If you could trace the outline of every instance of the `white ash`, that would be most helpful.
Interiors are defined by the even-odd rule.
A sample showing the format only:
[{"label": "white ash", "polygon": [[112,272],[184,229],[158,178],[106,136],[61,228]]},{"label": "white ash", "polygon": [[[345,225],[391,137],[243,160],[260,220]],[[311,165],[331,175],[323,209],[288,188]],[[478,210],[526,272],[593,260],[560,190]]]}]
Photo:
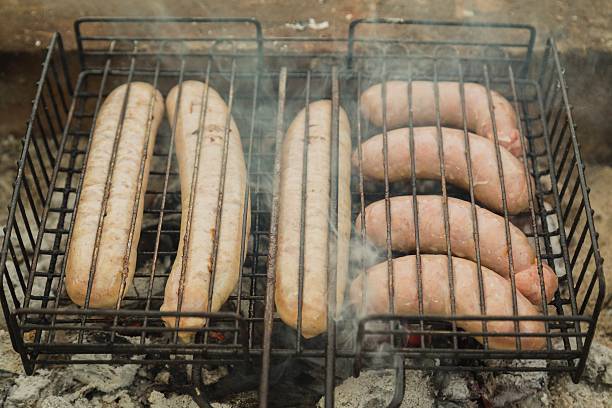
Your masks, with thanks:
[{"label": "white ash", "polygon": [[[487,401],[494,407],[504,407],[519,403],[523,406],[547,406],[549,398],[548,391],[548,376],[546,372],[539,371],[530,372],[493,373],[487,372],[480,374],[483,380],[483,398]],[[514,360],[510,362],[500,362],[493,360],[487,364],[492,367],[503,366],[533,368],[545,368],[547,363],[541,360]],[[527,404],[529,401],[536,405]]]},{"label": "white ash", "polygon": [[431,378],[432,385],[438,406],[450,406],[457,405],[470,407],[477,406],[476,400],[480,399],[477,381],[472,373],[455,372],[445,372],[441,371],[433,374]]},{"label": "white ash", "polygon": [[175,395],[168,398],[162,393],[157,391],[153,391],[148,398],[151,408],[198,408],[198,406],[193,400],[190,396],[184,395]]},{"label": "white ash", "polygon": [[551,400],[551,406],[565,408],[587,406],[590,408],[608,408],[612,399],[612,349],[600,343],[594,342],[591,346],[589,357],[580,383],[575,384],[568,374],[556,375],[551,375],[549,389]]},{"label": "white ash", "polygon": [[594,341],[591,346],[588,359],[583,376],[584,380],[596,385],[612,386],[612,349]]},{"label": "white ash", "polygon": [[[94,389],[106,393],[111,393],[121,388],[128,387],[133,381],[140,366],[134,364],[114,366],[105,364],[77,364],[69,367],[67,370],[74,380],[80,382],[90,389]],[[78,355],[72,360],[101,358],[100,356],[92,355]],[[106,357],[110,359],[111,355]]]},{"label": "white ash", "polygon": [[11,389],[8,396],[5,401],[5,407],[10,408],[18,408],[33,407],[43,391],[43,390],[47,388],[51,382],[51,371],[45,370],[39,370],[36,375],[30,376],[25,376],[23,375],[15,379],[15,384]]},{"label": "white ash", "polygon": [[[198,406],[189,395],[172,395],[168,397],[158,391],[152,391],[148,398],[149,403],[151,408],[198,408]],[[221,403],[216,403],[214,402],[210,404],[214,408],[231,408],[232,405]]]},{"label": "white ash", "polygon": [[[105,364],[76,364],[64,368],[58,367],[51,370],[41,369],[31,376],[21,375],[15,379],[15,383],[9,392],[5,402],[6,407],[24,408],[37,406],[38,401],[42,403],[47,400],[47,406],[61,406],[65,403],[77,406],[96,406],[97,402],[125,401],[120,406],[129,406],[128,400],[132,400],[125,390],[133,384],[139,365],[134,364],[128,365],[113,366]],[[80,355],[79,358],[84,359],[96,358],[101,359],[111,359],[110,355]],[[61,400],[54,397],[61,396]],[[93,395],[91,399],[87,398]]]},{"label": "white ash", "polygon": [[155,376],[154,381],[155,383],[162,384],[169,384],[171,377],[170,373],[166,370],[162,370]]},{"label": "white ash", "polygon": [[22,362],[19,356],[13,349],[8,331],[0,329],[0,356],[3,356],[0,359],[0,372],[4,372],[11,373],[19,375],[19,374],[23,373],[23,369]]},{"label": "white ash", "polygon": [[[395,381],[395,372],[391,370],[370,370],[361,372],[360,377],[347,379],[335,388],[335,403],[337,408],[370,408],[387,406],[393,396]],[[401,405],[402,408],[426,408],[433,407],[435,402],[428,376],[420,371],[408,370],[405,375],[406,390],[404,399]],[[323,397],[318,403],[318,407],[324,407]]]}]

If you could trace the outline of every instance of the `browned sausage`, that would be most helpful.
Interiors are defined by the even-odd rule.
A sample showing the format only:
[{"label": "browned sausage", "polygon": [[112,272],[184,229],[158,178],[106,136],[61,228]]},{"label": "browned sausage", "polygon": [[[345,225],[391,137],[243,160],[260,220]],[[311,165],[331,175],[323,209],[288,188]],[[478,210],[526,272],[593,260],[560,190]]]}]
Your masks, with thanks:
[{"label": "browned sausage", "polygon": [[[466,119],[468,130],[493,140],[494,136],[487,89],[482,85],[474,83],[465,83],[465,92]],[[491,98],[493,103],[497,134],[500,145],[508,149],[513,155],[518,156],[522,155],[520,139],[515,111],[509,101],[495,91],[491,91]],[[386,91],[386,118],[388,130],[409,125],[408,82],[402,81],[388,81]],[[436,117],[434,83],[427,81],[412,81],[412,90],[413,126],[436,125]],[[458,82],[439,82],[439,105],[441,126],[463,129],[463,117],[461,103],[460,87]],[[377,126],[382,126],[383,122],[382,84],[375,84],[361,94],[361,109],[364,116]]]},{"label": "browned sausage", "polygon": [[[508,280],[510,275],[504,218],[480,207],[476,206],[481,262],[483,266],[494,271]],[[542,300],[536,255],[525,234],[510,223],[510,233],[516,288],[535,305],[542,305]],[[447,253],[446,244],[442,196],[418,196],[419,245],[422,253]],[[473,231],[471,203],[450,197],[448,197],[448,215],[452,255],[476,261],[476,255]],[[391,249],[413,254],[416,248],[413,203],[413,196],[398,196],[390,199],[391,221]],[[365,207],[366,235],[374,244],[382,247],[386,245],[386,213],[385,200],[380,200]],[[543,273],[545,290],[547,301],[551,300],[558,286],[556,274],[548,265],[543,264]],[[359,232],[361,226],[361,215],[356,218],[356,227]]]},{"label": "browned sausage", "polygon": [[[487,139],[473,134],[469,134],[469,143],[475,199],[495,212],[503,212],[503,206],[500,180],[494,143]],[[446,181],[466,190],[469,190],[469,182],[464,131],[442,127],[444,168]],[[502,147],[500,150],[508,212],[512,214],[523,212],[529,209],[528,190],[523,164]],[[438,141],[438,132],[435,126],[414,128],[414,141],[416,178],[441,179]],[[388,158],[388,173],[389,181],[408,179],[411,175],[409,128],[403,128],[387,132]],[[362,170],[365,177],[377,180],[384,180],[383,134],[379,134],[362,143]],[[356,152],[353,156],[353,163],[357,167],[358,159]]]},{"label": "browned sausage", "polygon": [[[451,301],[448,271],[448,257],[444,255],[421,255],[421,267],[423,314],[433,316],[451,316]],[[477,268],[474,262],[460,258],[452,257],[456,315],[482,316]],[[401,315],[415,315],[419,313],[419,305],[416,260],[416,256],[412,255],[399,258],[393,260],[394,291],[394,313]],[[497,274],[483,267],[482,269],[485,315],[494,316],[513,316],[512,290],[508,281]],[[388,271],[386,261],[371,267],[367,272],[366,309],[361,314],[389,313]],[[540,316],[538,309],[519,293],[516,293],[517,316]],[[488,320],[487,331],[493,333],[514,333],[515,329],[514,322],[507,320]],[[489,348],[502,349],[516,349],[515,336],[488,337]],[[544,333],[543,321],[524,320],[519,322],[519,334],[536,333]],[[362,275],[351,284],[350,294],[351,302],[356,305],[362,305]],[[546,343],[544,337],[520,337],[522,349],[542,349]],[[457,326],[469,332],[482,332],[482,322],[477,320],[457,320]],[[474,336],[481,344],[483,340],[481,336]]]}]

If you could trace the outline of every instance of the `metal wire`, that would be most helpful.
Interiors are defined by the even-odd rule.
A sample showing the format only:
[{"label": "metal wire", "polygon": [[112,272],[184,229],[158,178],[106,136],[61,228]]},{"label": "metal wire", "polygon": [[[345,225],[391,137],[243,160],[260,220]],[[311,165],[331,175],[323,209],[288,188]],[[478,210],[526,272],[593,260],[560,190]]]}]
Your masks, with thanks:
[{"label": "metal wire", "polygon": [[[226,41],[247,42],[252,48],[242,52],[192,51],[190,45],[215,39],[119,34],[109,28],[122,23],[169,24],[173,19],[88,19],[76,24],[82,70],[74,89],[57,35],[46,59],[24,145],[0,259],[5,289],[0,296],[12,341],[30,373],[34,364],[79,363],[58,354],[113,353],[110,363],[131,363],[125,355],[149,354],[148,363],[188,364],[242,362],[248,357],[261,364],[260,405],[265,408],[270,391],[270,369],[276,360],[298,355],[326,360],[326,406],[332,406],[337,358],[354,358],[355,375],[372,356],[446,358],[464,369],[531,371],[531,367],[466,367],[462,359],[500,359],[508,361],[519,358],[560,360],[566,365],[542,367],[548,371],[566,370],[578,379],[583,369],[604,295],[603,274],[588,191],[560,61],[553,42],[548,44],[537,81],[526,78],[535,33],[527,26],[476,25],[493,33],[503,29],[517,29],[528,36],[523,43],[472,41],[453,38],[428,43],[408,37],[399,42],[410,47],[521,48],[520,57],[454,56],[408,54],[364,55],[362,49],[397,43],[396,39],[370,39],[352,36],[361,22],[351,23],[347,55],[336,55],[318,69],[294,68],[311,55],[265,53],[258,22],[244,22],[256,28],[253,38],[240,35]],[[204,80],[227,96],[228,109],[213,253],[217,253],[232,111],[239,129],[249,129],[243,138],[251,182],[244,196],[251,195],[252,248],[246,236],[247,206],[242,216],[244,225],[240,253],[246,260],[236,292],[230,296],[231,312],[210,312],[215,269],[209,285],[208,312],[195,313],[180,311],[163,313],[156,309],[164,298],[154,288],[169,275],[157,263],[176,256],[177,227],[169,223],[182,213],[175,202],[181,195],[171,187],[179,174],[173,168],[174,129],[168,139],[158,138],[152,157],[162,168],[151,167],[149,176],[161,178],[163,188],[150,183],[141,200],[158,199],[160,207],[145,206],[144,214],[153,220],[141,233],[151,238],[148,246],[138,245],[138,263],[153,261],[133,277],[145,283],[143,292],[128,294],[112,309],[71,308],[64,289],[66,249],[70,243],[80,196],[91,140],[100,106],[116,82],[129,83],[136,79],[158,85],[162,92],[190,78],[202,78],[202,65],[208,62]],[[336,235],[331,233],[327,287],[328,307],[326,340],[312,342],[300,338],[304,279],[303,230],[300,258],[297,341],[285,342],[275,333],[285,327],[273,311],[277,239],[279,158],[287,111],[319,98],[332,98],[332,138],[330,224],[337,227],[339,108],[361,110],[360,94],[367,83],[381,80],[380,72],[372,74],[362,67],[375,58],[381,60],[382,78],[383,127],[378,130],[358,117],[353,130],[357,151],[354,191],[359,198],[353,208],[361,210],[361,230],[355,233],[360,243],[351,251],[366,249],[366,205],[384,198],[387,229],[384,255],[388,268],[389,313],[358,318],[354,344],[349,349],[336,342]],[[503,171],[491,93],[505,88],[517,114],[525,176],[533,175],[534,185],[528,182],[529,213],[542,297],[545,293],[542,264],[563,265],[565,274],[550,309],[542,302],[543,316],[517,316],[515,297],[512,316],[487,316],[480,252],[483,238],[479,235],[466,113],[465,83],[477,81],[485,84],[496,147],[512,292],[516,296]],[[419,212],[417,194],[430,187],[416,177],[414,114],[419,102],[412,93],[415,80],[433,80],[441,182],[432,192],[441,192],[451,304],[451,316],[430,316],[425,313],[422,263],[419,230],[423,215]],[[450,238],[448,196],[469,200],[479,287],[479,316],[462,316],[457,313]],[[390,198],[397,194],[411,194],[416,244],[418,313],[408,316],[395,314],[395,295],[404,282],[396,281],[393,271]],[[441,124],[439,82],[457,81],[460,98],[469,188],[463,193],[448,184]],[[403,187],[389,182],[388,124],[386,116],[387,80],[407,80],[408,116],[408,145],[411,177]],[[363,176],[361,143],[374,131],[383,134],[384,182],[374,188]],[[489,341],[501,336],[522,340],[537,336],[546,339],[546,350],[493,350]],[[179,345],[176,339],[182,317],[208,318],[208,326],[190,331],[200,333],[202,341]],[[376,334],[389,339],[391,347],[373,352],[363,342]],[[544,322],[545,333],[521,333],[518,326],[525,321]],[[492,333],[488,328],[492,320],[512,322],[515,331]],[[93,22],[109,29],[109,35],[88,35],[86,28]],[[480,331],[460,332],[458,322],[479,321]],[[398,20],[398,26],[438,27],[434,23]],[[358,272],[366,283],[366,258],[359,258]],[[483,336],[483,348],[473,348],[468,339],[474,336]],[[220,20],[180,19],[179,23],[209,24]],[[419,346],[409,346],[402,340],[408,335],[419,336]],[[160,318],[174,315],[176,327],[164,327]],[[120,336],[138,336],[137,344],[122,344]],[[88,305],[96,262],[94,258],[87,295]],[[368,289],[365,284],[360,304],[368,305]],[[346,57],[348,71],[336,66],[341,57]],[[456,70],[449,74],[441,67],[450,61]],[[170,354],[194,356],[192,360],[166,357]],[[303,180],[307,179],[307,152],[305,148]],[[196,182],[199,163],[195,163],[192,191]],[[138,40],[138,50],[122,47]],[[445,362],[435,369],[456,370]],[[363,24],[393,24],[388,19]],[[559,350],[551,347],[556,339],[564,345]],[[444,27],[470,28],[445,22]],[[558,221],[558,228],[548,224],[551,217]],[[113,152],[122,126],[119,122]],[[126,91],[121,120],[129,96]],[[369,322],[384,322],[383,329]],[[76,335],[76,344],[65,338]],[[184,213],[190,218],[191,203]],[[309,139],[306,125],[304,143]]]}]

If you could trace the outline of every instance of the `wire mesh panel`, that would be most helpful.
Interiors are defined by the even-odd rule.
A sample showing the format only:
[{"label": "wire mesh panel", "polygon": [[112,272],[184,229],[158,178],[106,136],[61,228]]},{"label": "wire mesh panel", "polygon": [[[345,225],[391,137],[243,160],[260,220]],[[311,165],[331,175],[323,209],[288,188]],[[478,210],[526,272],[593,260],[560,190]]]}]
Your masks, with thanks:
[{"label": "wire mesh panel", "polygon": [[[577,381],[583,370],[604,294],[602,267],[584,173],[559,57],[553,42],[549,42],[536,80],[529,77],[535,31],[529,26],[376,19],[352,22],[348,39],[264,39],[258,21],[246,19],[171,18],[167,19],[85,19],[75,23],[81,67],[78,77],[69,75],[59,35],[54,37],[46,60],[26,136],[2,250],[3,291],[0,296],[14,346],[21,354],[28,373],[38,364],[83,363],[133,363],[135,355],[146,355],[146,363],[242,363],[259,365],[261,406],[266,406],[272,366],[290,357],[317,359],[324,368],[326,405],[333,406],[333,392],[339,361],[352,363],[355,376],[372,361],[396,366],[400,385],[404,368],[505,371],[571,371]],[[194,203],[183,204],[175,147],[176,123],[163,119],[154,147],[146,188],[139,192],[144,208],[133,283],[115,308],[76,307],[66,293],[66,260],[100,107],[113,88],[145,81],[165,95],[178,84],[179,94],[189,80],[206,82],[219,92],[239,130],[249,180],[243,222],[250,218],[250,234],[243,229],[240,250],[243,261],[235,291],[217,312],[160,312],[165,288],[181,237],[181,221],[190,220]],[[326,332],[309,339],[303,337],[305,238],[308,163],[318,159],[308,155],[309,126],[305,126],[299,250],[297,324],[295,330],[282,322],[275,307],[281,147],[290,124],[298,113],[320,99],[330,100],[330,162],[329,249],[324,294],[326,300]],[[340,112],[348,114],[352,141],[350,276],[343,305],[334,303],[338,229]],[[191,341],[180,341],[178,327],[165,327],[162,317],[207,317]],[[533,291],[526,293],[520,261],[527,241],[530,266]],[[487,124],[486,139],[475,135],[474,117]],[[523,205],[517,210],[513,184],[522,183]],[[442,292],[446,309],[441,313],[429,300]],[[220,215],[211,238],[219,247]],[[498,260],[499,277],[487,268],[492,258]],[[515,359],[540,360],[536,365],[517,365]],[[509,295],[493,297],[492,284]],[[224,134],[229,138],[231,120],[227,117]],[[195,167],[209,169],[213,164],[196,162]],[[394,400],[401,400],[403,391],[398,386]],[[98,358],[97,354],[112,354],[111,360]],[[430,280],[435,266],[440,279]]]}]

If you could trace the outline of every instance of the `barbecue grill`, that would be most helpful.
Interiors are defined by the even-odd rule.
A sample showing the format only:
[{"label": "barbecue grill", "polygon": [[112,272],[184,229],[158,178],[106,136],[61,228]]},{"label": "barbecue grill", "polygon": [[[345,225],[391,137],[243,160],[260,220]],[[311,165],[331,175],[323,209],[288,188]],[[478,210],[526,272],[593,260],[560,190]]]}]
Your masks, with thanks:
[{"label": "barbecue grill", "polygon": [[[402,402],[404,369],[499,371],[567,371],[578,382],[585,367],[605,289],[597,235],[563,70],[554,40],[547,41],[541,60],[534,57],[535,29],[525,25],[441,22],[392,19],[357,20],[350,23],[348,38],[266,38],[258,21],[251,19],[167,18],[82,18],[75,23],[80,72],[71,72],[60,34],[54,34],[47,52],[23,144],[0,260],[3,290],[0,296],[12,343],[29,375],[39,366],[88,363],[193,365],[193,381],[200,387],[200,365],[228,364],[258,371],[260,406],[267,406],[273,366],[291,357],[320,359],[325,368],[325,402],[332,407],[338,361],[348,361],[356,375],[374,359],[397,369],[396,390],[391,406]],[[332,181],[330,214],[337,213],[338,108],[342,106],[350,116],[354,147],[377,130],[359,115],[359,94],[370,85],[394,79],[477,82],[504,95],[517,111],[525,169],[534,177],[528,214],[521,219],[509,217],[502,189],[507,247],[510,251],[509,222],[522,223],[536,249],[541,280],[543,263],[553,267],[559,277],[559,291],[540,317],[526,317],[514,316],[440,316],[387,314],[355,317],[349,308],[334,320],[335,301],[329,302],[327,334],[306,341],[275,316],[274,291],[279,195],[279,147],[288,124],[308,102],[327,97],[332,100]],[[64,256],[71,233],[94,121],[104,97],[119,84],[146,80],[166,95],[171,86],[194,78],[209,83],[222,94],[241,132],[249,176],[251,200],[251,236],[243,238],[242,251],[246,253],[238,287],[219,313],[160,312],[164,286],[178,243],[181,210],[177,163],[173,153],[174,135],[167,123],[163,124],[155,147],[147,191],[141,197],[146,206],[133,287],[116,309],[77,308],[64,291]],[[440,182],[416,180],[400,183],[371,183],[364,179],[359,165],[352,173],[353,219],[371,202],[399,194],[412,194],[423,193],[462,198],[472,203],[472,225],[475,219],[473,182],[466,193],[446,184],[444,174]],[[161,316],[208,316],[209,322],[189,344],[178,341],[176,328],[163,326]],[[535,351],[521,349],[518,322],[528,319],[545,322],[546,349]],[[486,331],[489,320],[510,320],[515,326],[516,350],[489,349],[487,339],[499,334]],[[364,229],[354,230],[351,248],[351,276],[366,273]],[[481,321],[482,332],[463,332],[456,327],[459,320]],[[328,277],[330,300],[335,292],[335,262],[329,262]],[[388,233],[387,246],[377,260],[394,258]],[[539,365],[516,365],[516,359],[541,360]],[[482,335],[482,346],[471,339]],[[479,238],[477,227],[473,235],[477,246]],[[499,176],[503,178],[497,148]],[[297,285],[303,291],[303,275]],[[389,279],[392,297],[394,279]]]}]

